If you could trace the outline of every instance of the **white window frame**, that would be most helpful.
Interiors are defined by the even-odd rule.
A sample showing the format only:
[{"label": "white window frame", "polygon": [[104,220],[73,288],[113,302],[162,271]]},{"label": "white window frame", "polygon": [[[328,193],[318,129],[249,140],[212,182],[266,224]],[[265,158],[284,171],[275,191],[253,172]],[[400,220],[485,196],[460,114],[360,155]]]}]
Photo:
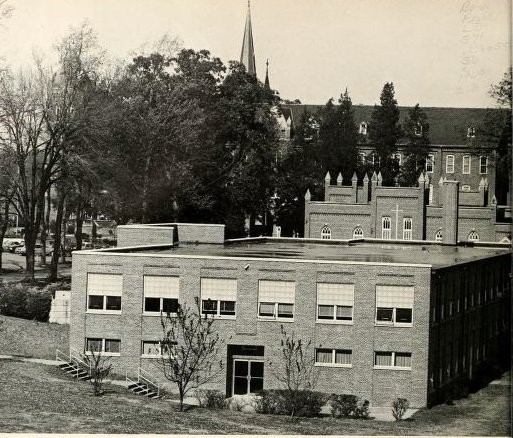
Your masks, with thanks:
[{"label": "white window frame", "polygon": [[429,184],[429,188],[428,201],[429,205],[431,205],[433,204],[433,200],[434,190],[433,184]]},{"label": "white window frame", "polygon": [[479,239],[479,235],[475,230],[471,230],[473,231],[470,231],[467,237],[467,240],[470,241],[475,242],[479,242],[480,238]]},{"label": "white window frame", "polygon": [[[259,280],[258,301],[257,317],[260,320],[290,322],[294,322],[295,304],[295,281],[271,280]],[[270,283],[275,283],[275,287],[279,283],[283,283],[283,287],[287,289],[293,289],[293,294],[289,291],[284,295],[293,295],[293,297],[289,297],[283,298],[277,297],[271,300],[272,299],[266,297],[263,292],[264,286]],[[292,306],[292,316],[290,317],[279,316],[280,305]],[[272,315],[261,315],[261,308],[262,304],[272,306]],[[275,291],[274,294],[279,295],[279,291]],[[265,297],[262,299],[262,294]]]},{"label": "white window frame", "polygon": [[362,135],[367,135],[368,125],[366,122],[361,122],[359,125],[359,133]]},{"label": "white window frame", "polygon": [[[374,354],[374,369],[381,369],[388,370],[386,369],[403,370],[411,370],[412,368],[412,362],[413,356],[411,352],[406,352],[384,351],[375,351]],[[390,353],[391,355],[391,365],[387,366],[383,365],[376,365],[376,358],[378,353]],[[395,365],[396,361],[396,355],[398,354],[409,354],[410,356],[410,366],[408,367],[403,367],[397,366]]]},{"label": "white window frame", "polygon": [[461,186],[461,191],[464,192],[470,192],[471,190],[471,186],[466,184]]},{"label": "white window frame", "polygon": [[[406,327],[412,327],[414,322],[413,315],[415,290],[413,286],[387,285],[376,285],[375,323],[376,326]],[[406,300],[412,303],[403,307],[399,307],[398,305],[383,306],[379,306],[380,302],[379,294],[386,296],[387,292],[392,292],[393,296],[394,289],[405,289],[402,291],[411,294],[411,298],[407,296]],[[397,310],[400,309],[411,310],[411,322],[397,322]],[[378,320],[378,311],[388,310],[392,312],[390,321]]]},{"label": "white window frame", "polygon": [[[406,217],[404,218],[403,219],[403,240],[412,240],[413,236],[413,219],[410,217]],[[409,227],[408,229],[408,225],[409,223]]]},{"label": "white window frame", "polygon": [[402,164],[402,154],[400,153],[395,153],[393,157],[398,161],[398,165],[401,166]]},{"label": "white window frame", "polygon": [[[100,340],[101,342],[101,348],[100,352],[94,352],[97,353],[101,353],[102,356],[113,356],[113,357],[122,355],[121,354],[121,339],[103,338],[87,337],[85,340],[85,353],[86,355],[90,355],[94,354],[91,351],[87,349],[88,343],[89,340],[93,340],[95,341]],[[105,349],[106,341],[116,341],[119,343],[119,347],[120,351],[118,352],[106,352]]]},{"label": "white window frame", "polygon": [[441,228],[439,231],[438,229],[436,233],[435,234],[435,241],[440,242],[444,241],[443,240],[443,234]]},{"label": "white window frame", "polygon": [[462,174],[471,174],[471,156],[467,154],[468,155],[463,155],[462,160]]},{"label": "white window frame", "polygon": [[353,233],[353,239],[360,239],[364,238],[364,235],[363,230],[361,226],[358,226],[354,228]]},{"label": "white window frame", "polygon": [[[148,316],[160,316],[164,311],[164,299],[176,300],[178,303],[179,297],[179,276],[163,276],[143,275],[143,315]],[[162,289],[157,292],[149,292],[146,290],[150,288],[150,282],[157,279],[167,281],[169,282],[168,289]],[[146,311],[146,298],[159,299],[159,311]],[[170,312],[170,316],[176,316],[178,312]],[[172,293],[168,291],[172,289]]]},{"label": "white window frame", "polygon": [[[479,172],[481,175],[489,173],[488,172],[488,157],[486,156],[480,156],[479,163]],[[484,167],[484,172],[483,170]]]},{"label": "white window frame", "polygon": [[432,173],[434,172],[434,168],[435,158],[434,154],[428,154],[427,157],[425,165],[425,171],[428,173]]},{"label": "white window frame", "polygon": [[[87,273],[87,282],[86,313],[94,313],[118,315],[122,313],[123,304],[122,295],[123,274],[92,273]],[[95,276],[98,281],[101,276],[112,278],[111,280],[115,278],[120,284],[115,288],[117,290],[104,291],[98,290],[99,286],[92,286]],[[90,308],[90,297],[103,297],[102,309]],[[116,298],[119,297],[120,303],[119,309],[107,309],[108,298]]]},{"label": "white window frame", "polygon": [[364,152],[360,152],[362,153],[359,153],[359,157],[360,161],[361,164],[365,164],[366,162],[366,157],[367,157],[365,153]]},{"label": "white window frame", "polygon": [[[315,358],[314,366],[321,367],[326,367],[347,368],[352,368],[352,349],[340,349],[320,348],[316,348],[314,352]],[[326,350],[326,352],[331,351],[332,357],[330,362],[317,362],[317,356],[318,350]],[[341,352],[347,354],[349,353],[351,356],[351,363],[336,363],[336,356],[337,352]]]},{"label": "white window frame", "polygon": [[[162,341],[142,340],[141,343],[141,357],[144,358],[156,359],[157,358],[162,358],[163,356]],[[147,343],[157,344],[157,354],[145,354],[144,351],[144,344]]]},{"label": "white window frame", "polygon": [[421,123],[419,121],[414,127],[414,135],[421,137],[423,133],[423,127]]},{"label": "white window frame", "polygon": [[[238,283],[236,279],[224,278],[219,278],[201,277],[200,284],[201,312],[205,317],[205,315],[221,319],[236,319],[237,309],[237,295]],[[228,302],[233,303],[234,309],[232,314],[222,314],[222,303],[226,303]],[[205,312],[212,312],[204,310],[205,302],[216,302],[215,314]]]},{"label": "white window frame", "polygon": [[[321,283],[317,283],[316,320],[317,323],[352,325],[354,320],[354,284],[342,283]],[[342,289],[338,291],[340,295],[351,295],[350,299],[344,298],[330,297],[322,298],[324,288],[334,288],[334,295],[338,295],[336,289]],[[337,319],[337,307],[342,307],[351,308],[351,319]],[[333,315],[331,319],[319,317],[319,306],[331,306],[333,310]],[[330,294],[326,291],[326,295]]]},{"label": "white window frame", "polygon": [[331,229],[328,225],[324,225],[321,230],[321,239],[324,240],[330,240],[331,238],[332,233]]},{"label": "white window frame", "polygon": [[[391,217],[387,216],[383,216],[382,219],[382,239],[387,239],[387,240],[391,239]],[[385,225],[389,225],[386,228]]]},{"label": "white window frame", "polygon": [[467,129],[467,137],[472,138],[474,138],[476,135],[476,129],[473,125],[469,125]]},{"label": "white window frame", "polygon": [[454,174],[454,168],[455,156],[452,154],[448,154],[450,155],[446,155],[446,173],[449,174]]}]

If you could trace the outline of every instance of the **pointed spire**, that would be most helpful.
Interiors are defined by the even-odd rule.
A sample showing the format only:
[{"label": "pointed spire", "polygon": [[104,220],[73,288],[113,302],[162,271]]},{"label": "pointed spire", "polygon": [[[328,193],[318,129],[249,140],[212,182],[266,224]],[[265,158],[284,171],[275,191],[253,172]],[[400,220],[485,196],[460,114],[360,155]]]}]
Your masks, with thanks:
[{"label": "pointed spire", "polygon": [[378,183],[378,185],[382,185],[381,184],[383,180],[383,178],[381,172],[379,172],[377,177]]},{"label": "pointed spire", "polygon": [[363,181],[364,183],[368,183],[369,182],[369,178],[367,173],[366,171]]},{"label": "pointed spire", "polygon": [[331,180],[331,176],[329,172],[330,171],[328,171],[325,177],[325,182],[330,182]]},{"label": "pointed spire", "polygon": [[304,197],[305,199],[305,201],[310,201],[311,199],[311,194],[308,188],[307,190]]},{"label": "pointed spire", "polygon": [[339,172],[337,179],[337,185],[342,186],[343,180],[342,174]]},{"label": "pointed spire", "polygon": [[491,202],[492,205],[497,205],[497,199],[495,195],[493,195]]},{"label": "pointed spire", "polygon": [[442,176],[441,176],[439,180],[439,184],[440,186],[443,185],[444,180]]},{"label": "pointed spire", "polygon": [[357,175],[355,171],[354,173],[351,180],[353,182],[357,182]]},{"label": "pointed spire", "polygon": [[376,172],[374,171],[371,178],[371,181],[376,182],[377,182],[378,179],[377,176]]},{"label": "pointed spire", "polygon": [[479,183],[479,188],[484,188],[485,186],[485,182],[483,177],[482,177]]},{"label": "pointed spire", "polygon": [[247,73],[256,76],[256,72],[255,57],[252,30],[251,20],[250,1],[248,0],[248,8],[245,26],[244,33],[240,62],[245,65]]},{"label": "pointed spire", "polygon": [[484,181],[485,187],[488,187],[488,178],[486,177],[485,176]]},{"label": "pointed spire", "polygon": [[425,179],[424,174],[422,171],[418,179],[418,181],[419,184],[423,184],[425,183]]},{"label": "pointed spire", "polygon": [[268,71],[269,61],[267,58],[266,63],[266,68],[265,85],[266,89],[270,90],[270,85]]}]

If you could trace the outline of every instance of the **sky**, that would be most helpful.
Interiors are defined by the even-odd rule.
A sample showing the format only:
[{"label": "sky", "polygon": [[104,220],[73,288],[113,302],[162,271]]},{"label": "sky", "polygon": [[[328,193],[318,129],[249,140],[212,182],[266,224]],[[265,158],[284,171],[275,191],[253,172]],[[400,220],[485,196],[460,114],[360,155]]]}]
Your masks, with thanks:
[{"label": "sky", "polygon": [[[337,99],[347,86],[354,104],[379,104],[379,96],[385,82],[393,82],[398,103],[407,107],[418,103],[422,106],[467,107],[489,107],[495,104],[488,94],[491,84],[499,82],[511,62],[511,0],[252,0],[251,11],[258,77],[265,79],[265,63],[268,58],[271,88],[277,89],[283,98],[300,99],[302,103],[323,104],[331,97]],[[50,59],[53,45],[66,34],[72,26],[78,26],[86,20],[97,33],[100,44],[112,58],[127,60],[140,47],[158,40],[165,34],[179,38],[185,48],[206,49],[226,62],[233,59],[239,60],[248,0],[8,0],[14,9],[11,17],[3,22],[0,28],[0,54],[9,66],[29,65],[34,50]]]}]

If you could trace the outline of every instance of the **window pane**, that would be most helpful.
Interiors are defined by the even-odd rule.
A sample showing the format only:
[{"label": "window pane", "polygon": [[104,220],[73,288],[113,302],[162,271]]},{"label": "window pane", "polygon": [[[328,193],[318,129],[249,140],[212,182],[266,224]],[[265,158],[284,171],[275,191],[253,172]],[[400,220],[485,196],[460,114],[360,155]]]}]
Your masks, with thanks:
[{"label": "window pane", "polygon": [[220,314],[223,315],[235,315],[235,301],[221,301],[220,304]]},{"label": "window pane", "polygon": [[350,350],[336,350],[335,353],[335,363],[340,364],[351,364],[352,360],[352,351]]},{"label": "window pane", "polygon": [[352,320],[352,306],[337,306],[337,310],[336,317],[337,320]]},{"label": "window pane", "polygon": [[216,314],[217,312],[217,301],[211,300],[202,300],[202,304],[203,314]]},{"label": "window pane", "polygon": [[90,351],[99,352],[102,350],[102,339],[90,338],[89,337],[86,341],[86,351]]},{"label": "window pane", "polygon": [[145,306],[144,310],[147,312],[160,312],[160,298],[145,298]]},{"label": "window pane", "polygon": [[163,298],[163,312],[167,314],[168,313],[176,313],[178,309],[178,299],[174,298]]},{"label": "window pane", "polygon": [[105,342],[105,352],[115,353],[119,353],[120,351],[120,340],[110,340],[106,339]]},{"label": "window pane", "polygon": [[121,296],[107,296],[106,299],[106,310],[121,310]]},{"label": "window pane", "polygon": [[411,367],[411,353],[396,353],[395,356],[395,366],[400,367]]},{"label": "window pane", "polygon": [[147,355],[160,355],[160,345],[158,341],[144,341],[143,344],[143,349],[142,354]]},{"label": "window pane", "polygon": [[275,306],[274,303],[260,303],[259,314],[261,316],[274,316],[274,310]]},{"label": "window pane", "polygon": [[381,321],[392,322],[393,309],[391,308],[377,308],[377,312],[376,319],[377,321]]},{"label": "window pane", "polygon": [[396,311],[396,322],[401,323],[411,323],[412,321],[412,309],[402,308],[397,308]]},{"label": "window pane", "polygon": [[375,355],[375,365],[378,366],[391,366],[392,364],[392,353],[390,352],[376,352]]},{"label": "window pane", "polygon": [[316,352],[316,362],[319,363],[332,363],[332,350],[330,349],[317,349]]},{"label": "window pane", "polygon": [[89,295],[89,298],[88,309],[103,309],[104,296],[91,295]]},{"label": "window pane", "polygon": [[293,304],[283,304],[279,303],[278,306],[278,317],[288,318],[292,318],[293,316]]},{"label": "window pane", "polygon": [[334,306],[330,305],[319,305],[318,308],[318,318],[321,319],[333,319],[334,317]]}]

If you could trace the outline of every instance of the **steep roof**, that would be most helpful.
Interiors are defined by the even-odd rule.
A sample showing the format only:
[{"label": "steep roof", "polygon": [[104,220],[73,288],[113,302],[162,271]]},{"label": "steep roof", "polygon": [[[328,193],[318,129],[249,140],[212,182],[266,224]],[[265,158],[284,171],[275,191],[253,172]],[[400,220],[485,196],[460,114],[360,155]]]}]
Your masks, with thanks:
[{"label": "steep roof", "polygon": [[254,48],[252,32],[251,18],[250,5],[248,0],[248,7],[243,40],[240,62],[245,65],[247,73],[254,75],[256,75],[255,55]]},{"label": "steep roof", "polygon": [[[438,145],[462,145],[467,143],[467,129],[470,125],[477,126],[484,120],[485,115],[488,110],[484,108],[460,108],[438,107],[421,107],[425,113],[430,127],[429,133],[429,137],[431,144]],[[283,108],[289,108],[292,113],[293,123],[298,123],[302,115],[306,110],[313,115],[321,109],[324,105],[283,104]],[[374,106],[364,105],[354,105],[355,121],[357,124],[370,121]],[[400,123],[403,124],[411,107],[399,107],[400,113]]]}]

